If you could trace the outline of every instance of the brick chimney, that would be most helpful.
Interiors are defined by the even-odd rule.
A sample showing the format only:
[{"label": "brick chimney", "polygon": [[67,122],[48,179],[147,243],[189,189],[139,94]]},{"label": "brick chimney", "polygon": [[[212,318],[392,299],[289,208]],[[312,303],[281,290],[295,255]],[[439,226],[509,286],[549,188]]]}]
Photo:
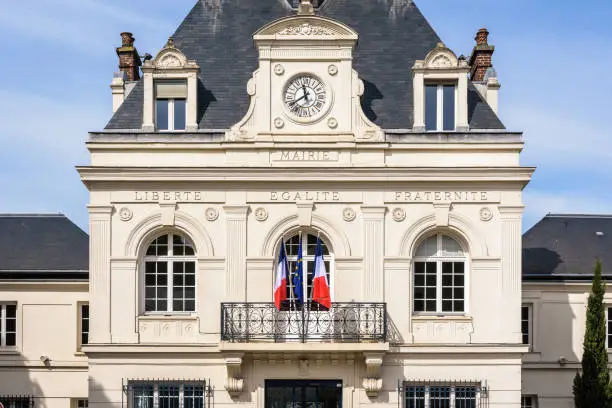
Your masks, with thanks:
[{"label": "brick chimney", "polygon": [[476,41],[476,45],[473,50],[469,64],[471,66],[470,77],[471,81],[480,82],[484,81],[487,70],[493,66],[492,62],[492,58],[495,48],[494,46],[488,44],[489,31],[485,28],[481,28],[478,32],[475,38]]},{"label": "brick chimney", "polygon": [[125,77],[126,81],[136,81],[140,79],[140,71],[139,67],[142,65],[138,52],[134,46],[135,40],[132,33],[126,32],[121,33],[122,43],[121,47],[118,47],[116,51],[119,58],[119,70],[125,73]]}]

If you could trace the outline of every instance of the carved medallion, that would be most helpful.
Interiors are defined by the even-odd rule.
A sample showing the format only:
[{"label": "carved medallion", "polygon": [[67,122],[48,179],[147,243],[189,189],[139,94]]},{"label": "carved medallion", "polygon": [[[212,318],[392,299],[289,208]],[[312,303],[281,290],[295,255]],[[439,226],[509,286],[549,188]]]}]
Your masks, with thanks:
[{"label": "carved medallion", "polygon": [[328,126],[332,129],[333,129],[337,128],[338,124],[338,120],[332,117],[333,118],[329,118],[328,122]]},{"label": "carved medallion", "polygon": [[485,222],[486,222],[490,221],[493,217],[493,213],[491,209],[487,207],[483,207],[480,211],[480,219]]},{"label": "carved medallion", "polygon": [[401,208],[397,207],[399,208],[394,208],[392,211],[392,217],[396,222],[400,222],[405,220],[406,216],[405,210]]},{"label": "carved medallion", "polygon": [[207,220],[211,222],[217,220],[219,215],[218,210],[214,208],[210,207],[211,208],[206,209],[205,214]]},{"label": "carved medallion", "polygon": [[170,54],[166,56],[158,63],[158,67],[171,68],[180,67],[182,66],[181,62],[177,56]]},{"label": "carved medallion", "polygon": [[336,75],[338,72],[338,67],[336,65],[332,64],[328,66],[328,73],[332,76]]},{"label": "carved medallion", "polygon": [[350,208],[345,208],[343,211],[343,218],[345,221],[349,222],[353,221],[356,217],[356,213],[354,209]]},{"label": "carved medallion", "polygon": [[297,26],[291,26],[286,28],[278,33],[280,35],[285,35],[308,36],[327,36],[334,35],[334,33],[328,29],[318,26],[314,26],[308,23],[304,23]]},{"label": "carved medallion", "polygon": [[268,213],[266,209],[262,207],[258,207],[260,208],[255,209],[254,213],[256,220],[262,222],[268,219]]},{"label": "carved medallion", "polygon": [[280,64],[276,64],[274,67],[274,73],[279,76],[284,74],[285,70],[283,66]]},{"label": "carved medallion", "polygon": [[274,122],[274,126],[279,129],[283,128],[284,127],[284,123],[283,119],[279,118],[275,118]]},{"label": "carved medallion", "polygon": [[132,219],[133,215],[132,211],[128,208],[126,207],[122,207],[119,211],[119,216],[122,221],[126,222]]}]

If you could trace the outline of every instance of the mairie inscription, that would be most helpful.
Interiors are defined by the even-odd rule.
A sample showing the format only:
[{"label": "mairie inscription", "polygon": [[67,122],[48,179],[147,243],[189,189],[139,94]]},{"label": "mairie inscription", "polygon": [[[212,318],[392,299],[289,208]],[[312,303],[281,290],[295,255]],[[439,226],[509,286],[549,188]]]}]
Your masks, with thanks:
[{"label": "mairie inscription", "polygon": [[272,161],[289,162],[324,162],[339,161],[339,153],[335,151],[299,150],[285,150],[272,153]]}]

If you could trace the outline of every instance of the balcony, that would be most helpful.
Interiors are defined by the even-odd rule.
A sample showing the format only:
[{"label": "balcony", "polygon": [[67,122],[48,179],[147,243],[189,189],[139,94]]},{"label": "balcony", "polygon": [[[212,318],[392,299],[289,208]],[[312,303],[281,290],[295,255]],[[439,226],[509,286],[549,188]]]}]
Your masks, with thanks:
[{"label": "balcony", "polygon": [[273,303],[221,303],[221,337],[223,341],[234,343],[265,342],[288,343],[294,342],[303,343],[317,342],[336,343],[383,343],[387,341],[387,326],[386,303],[334,303],[331,309],[327,311],[320,311],[313,305],[307,303],[298,307],[287,307],[286,311],[278,311]]}]

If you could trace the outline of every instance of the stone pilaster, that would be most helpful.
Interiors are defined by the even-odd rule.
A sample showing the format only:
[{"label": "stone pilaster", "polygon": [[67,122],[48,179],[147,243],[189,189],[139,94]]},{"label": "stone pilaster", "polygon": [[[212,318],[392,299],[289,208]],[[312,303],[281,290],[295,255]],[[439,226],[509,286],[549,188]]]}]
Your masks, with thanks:
[{"label": "stone pilaster", "polygon": [[384,255],[384,219],[386,207],[362,207],[363,233],[363,248],[364,268],[363,295],[365,301],[379,302],[384,300],[384,271],[383,267]]},{"label": "stone pilaster", "polygon": [[110,343],[111,339],[110,316],[110,303],[111,297],[110,288],[111,225],[112,206],[99,206],[89,205],[90,218],[89,281],[90,327],[89,340],[91,344]]},{"label": "stone pilaster", "polygon": [[524,206],[500,206],[499,209],[501,215],[502,263],[502,295],[505,303],[502,310],[506,315],[502,320],[505,321],[506,327],[511,328],[512,342],[521,342],[520,314],[521,308],[521,273],[522,251],[521,223]]},{"label": "stone pilaster", "polygon": [[246,279],[247,231],[247,218],[248,206],[232,206],[223,206],[226,217],[226,297],[227,301],[246,301]]}]

